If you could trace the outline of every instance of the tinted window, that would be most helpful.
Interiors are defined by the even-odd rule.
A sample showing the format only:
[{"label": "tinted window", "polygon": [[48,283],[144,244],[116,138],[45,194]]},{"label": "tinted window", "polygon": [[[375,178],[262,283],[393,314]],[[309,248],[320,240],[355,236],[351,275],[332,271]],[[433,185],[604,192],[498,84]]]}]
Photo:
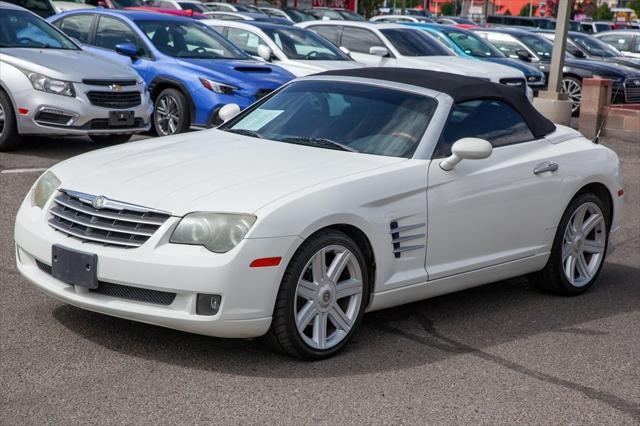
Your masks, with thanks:
[{"label": "tinted window", "polygon": [[0,47],[5,48],[30,48],[53,49],[64,49],[77,50],[76,45],[47,22],[29,12],[22,10],[5,10],[0,13]]},{"label": "tinted window", "polygon": [[317,81],[300,81],[289,85],[262,103],[257,105],[222,127],[226,131],[252,132],[258,137],[287,143],[312,144],[320,148],[337,149],[335,142],[353,151],[372,154],[399,157],[410,157],[418,146],[436,108],[437,102],[432,98],[422,95],[356,83]]},{"label": "tinted window", "polygon": [[342,38],[341,45],[354,52],[369,54],[370,48],[374,46],[385,46],[378,36],[371,31],[359,28],[343,27]]},{"label": "tinted window", "polygon": [[572,40],[577,46],[587,51],[589,55],[604,57],[611,57],[620,56],[619,52],[618,52],[613,49],[607,44],[596,38],[591,36],[575,36]]},{"label": "tinted window", "polygon": [[640,53],[640,36],[637,36],[635,40],[635,45],[633,49],[632,50],[633,52]]},{"label": "tinted window", "polygon": [[593,28],[591,23],[585,23],[587,24],[582,24],[582,31],[589,33],[594,33]]},{"label": "tinted window", "polygon": [[612,26],[607,24],[597,23],[595,25],[597,32],[601,32],[608,31],[612,30],[614,28]]},{"label": "tinted window", "polygon": [[612,34],[610,35],[606,35],[599,38],[601,40],[613,46],[617,49],[623,51],[629,51],[632,37],[631,35],[622,35]]},{"label": "tinted window", "polygon": [[553,46],[552,42],[540,36],[532,35],[520,35],[519,38],[527,47],[539,56],[545,58],[550,58],[552,54]]},{"label": "tinted window", "polygon": [[97,27],[95,42],[96,46],[111,50],[115,50],[116,45],[124,43],[131,43],[137,46],[142,51],[146,51],[141,41],[129,26],[120,20],[108,17],[101,16]]},{"label": "tinted window", "polygon": [[67,17],[57,22],[55,25],[69,36],[74,38],[83,43],[89,43],[89,34],[94,15],[90,14],[81,14]]},{"label": "tinted window", "polygon": [[324,38],[311,31],[294,28],[283,28],[279,27],[275,28],[266,27],[262,29],[267,36],[273,40],[289,59],[306,60],[351,60],[345,54]]},{"label": "tinted window", "polygon": [[519,50],[526,50],[525,46],[517,40],[510,38],[506,39],[496,34],[488,33],[486,36],[489,41],[495,46],[504,54],[513,58],[518,58],[518,55],[515,53]]},{"label": "tinted window", "polygon": [[336,26],[313,26],[308,28],[316,32],[335,45],[338,46],[339,42],[339,28]]},{"label": "tinted window", "polygon": [[180,7],[184,10],[191,10],[195,12],[204,13],[211,11],[205,6],[197,3],[185,2],[179,2]]},{"label": "tinted window", "polygon": [[475,100],[455,104],[433,157],[440,158],[451,155],[451,146],[458,140],[465,137],[475,137],[487,140],[495,147],[533,140],[533,135],[519,113],[505,103],[494,100]]},{"label": "tinted window", "polygon": [[452,41],[454,43],[467,54],[476,57],[503,57],[504,55],[489,43],[473,33],[460,31],[448,31],[447,34]]},{"label": "tinted window", "polygon": [[451,52],[423,31],[414,29],[384,29],[380,31],[403,56],[450,56]]},{"label": "tinted window", "polygon": [[237,46],[244,50],[246,52],[252,55],[258,55],[258,45],[267,45],[260,38],[260,37],[253,33],[243,29],[233,28],[228,28],[227,38]]},{"label": "tinted window", "polygon": [[[8,2],[19,6],[27,9],[45,18],[55,14],[56,13],[51,3],[47,0],[7,0]],[[3,14],[7,12],[3,10]]]}]

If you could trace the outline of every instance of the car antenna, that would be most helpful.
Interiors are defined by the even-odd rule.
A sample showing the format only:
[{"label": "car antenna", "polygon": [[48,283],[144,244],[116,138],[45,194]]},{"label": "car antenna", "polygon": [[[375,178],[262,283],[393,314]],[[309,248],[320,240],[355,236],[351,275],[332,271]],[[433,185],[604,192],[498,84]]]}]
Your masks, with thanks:
[{"label": "car antenna", "polygon": [[[610,104],[607,111],[606,115],[604,116],[603,120],[598,129],[592,141],[595,144],[599,144],[599,139],[602,131],[605,125],[611,110],[611,104]],[[621,85],[619,85],[612,99],[614,99],[615,100],[619,92]]]}]

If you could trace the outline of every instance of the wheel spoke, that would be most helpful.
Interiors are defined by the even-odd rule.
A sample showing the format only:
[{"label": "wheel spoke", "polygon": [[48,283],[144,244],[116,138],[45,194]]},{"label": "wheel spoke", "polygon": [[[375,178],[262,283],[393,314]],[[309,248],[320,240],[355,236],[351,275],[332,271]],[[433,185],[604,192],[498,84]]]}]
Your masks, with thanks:
[{"label": "wheel spoke", "polygon": [[574,215],[572,226],[573,230],[577,231],[577,230],[582,228],[582,225],[584,221],[584,218],[588,209],[588,205],[584,204],[577,209]]},{"label": "wheel spoke", "polygon": [[329,318],[336,328],[347,332],[351,329],[353,324],[351,320],[335,302],[328,312]]},{"label": "wheel spoke", "polygon": [[583,250],[584,252],[596,254],[604,252],[604,242],[592,240],[585,240],[583,246]]},{"label": "wheel spoke", "polygon": [[317,253],[313,258],[311,268],[312,266],[312,274],[314,283],[319,284],[322,280],[326,278],[327,274],[326,261],[326,254],[324,249]]},{"label": "wheel spoke", "polygon": [[573,245],[570,243],[564,243],[562,247],[562,262],[564,263],[568,257],[572,254],[573,250]]},{"label": "wheel spoke", "polygon": [[318,313],[314,303],[309,300],[303,307],[296,315],[296,324],[298,329],[302,334],[304,330],[314,318]]},{"label": "wheel spoke", "polygon": [[176,131],[176,126],[174,120],[170,119],[168,119],[169,129],[170,132],[173,133]]},{"label": "wheel spoke", "polygon": [[351,278],[337,283],[336,288],[336,300],[338,300],[350,296],[362,293],[362,283],[360,280]]},{"label": "wheel spoke", "polygon": [[591,231],[597,225],[601,222],[602,218],[603,217],[599,214],[592,214],[587,220],[583,222],[581,229],[584,235],[587,236]]},{"label": "wheel spoke", "polygon": [[315,300],[318,289],[318,285],[312,282],[305,280],[300,280],[297,290],[298,296],[308,300]]},{"label": "wheel spoke", "polygon": [[324,313],[319,313],[315,316],[314,320],[313,329],[313,340],[317,345],[319,349],[323,349],[326,347],[327,333],[327,323],[328,315],[325,311]]},{"label": "wheel spoke", "polygon": [[348,263],[352,255],[350,251],[344,250],[346,251],[336,254],[331,264],[328,269],[327,274],[328,279],[333,282],[337,282]]},{"label": "wheel spoke", "polygon": [[571,282],[575,280],[576,258],[573,254],[572,254],[567,257],[567,258],[565,262],[565,273]]},{"label": "wheel spoke", "polygon": [[584,278],[589,278],[590,275],[588,265],[585,258],[583,254],[580,254],[576,256],[577,260],[576,261],[576,267],[581,278],[586,279]]}]

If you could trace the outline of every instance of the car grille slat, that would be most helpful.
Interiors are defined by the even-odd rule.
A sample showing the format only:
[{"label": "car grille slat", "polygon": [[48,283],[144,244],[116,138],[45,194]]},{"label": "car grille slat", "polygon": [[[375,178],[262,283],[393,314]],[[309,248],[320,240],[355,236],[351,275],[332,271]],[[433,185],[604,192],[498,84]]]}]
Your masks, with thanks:
[{"label": "car grille slat", "polygon": [[[112,297],[166,306],[172,305],[176,297],[176,293],[142,288],[123,285],[102,281],[98,281],[98,288],[90,290],[90,292]],[[53,270],[51,266],[37,259],[36,264],[39,269],[50,276]]]},{"label": "car grille slat", "polygon": [[[85,242],[125,248],[136,248],[145,243],[171,215],[165,214],[138,206],[130,205],[129,209],[118,210],[110,208],[95,208],[74,192],[61,190],[59,195],[54,198],[54,202],[49,210],[51,217],[48,221],[50,226],[68,236]],[[84,193],[83,197],[93,197]]]},{"label": "car grille slat", "polygon": [[81,81],[86,85],[99,86],[110,86],[114,85],[119,86],[134,86],[137,84],[136,80],[115,80],[93,79],[85,79]]},{"label": "car grille slat", "polygon": [[631,87],[627,86],[625,89],[625,94],[626,102],[629,103],[640,103],[640,86]]},{"label": "car grille slat", "polygon": [[141,96],[139,92],[109,92],[91,91],[87,93],[88,100],[94,105],[101,107],[119,109],[135,107],[141,104]]}]

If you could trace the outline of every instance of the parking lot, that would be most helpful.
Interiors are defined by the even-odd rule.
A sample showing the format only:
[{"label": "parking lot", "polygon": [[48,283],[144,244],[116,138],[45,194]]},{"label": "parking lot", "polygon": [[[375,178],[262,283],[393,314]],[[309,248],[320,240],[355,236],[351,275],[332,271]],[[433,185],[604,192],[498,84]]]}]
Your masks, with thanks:
[{"label": "parking lot", "polygon": [[66,423],[70,424],[151,423],[165,424],[208,423],[439,423],[632,424],[640,422],[640,306],[640,149],[637,145],[605,140],[621,156],[625,173],[626,208],[621,232],[616,236],[617,250],[609,257],[597,286],[583,297],[565,298],[542,294],[528,286],[527,279],[517,279],[366,315],[363,327],[343,354],[326,361],[311,363],[296,361],[270,351],[260,340],[224,340],[193,335],[101,315],[63,304],[37,291],[16,272],[13,245],[13,220],[22,199],[42,169],[71,156],[100,147],[88,141],[32,139],[17,151],[0,155],[0,245],[1,255],[0,318],[0,424]]}]

